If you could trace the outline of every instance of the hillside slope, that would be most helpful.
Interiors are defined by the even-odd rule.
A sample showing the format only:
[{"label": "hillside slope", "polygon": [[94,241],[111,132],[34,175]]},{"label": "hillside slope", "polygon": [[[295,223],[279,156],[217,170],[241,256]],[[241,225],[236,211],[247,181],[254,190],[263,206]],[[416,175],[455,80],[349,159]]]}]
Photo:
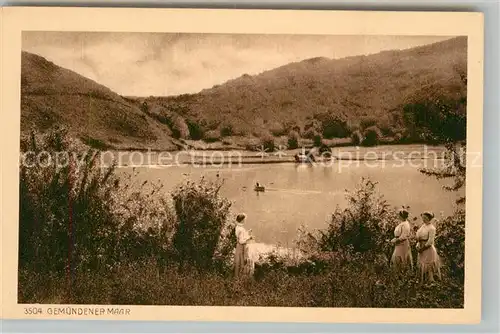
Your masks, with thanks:
[{"label": "hillside slope", "polygon": [[21,91],[21,131],[25,132],[34,129],[44,131],[55,125],[64,125],[76,137],[82,138],[86,142],[103,147],[110,146],[118,148],[129,148],[176,149],[175,141],[170,136],[170,128],[152,119],[146,115],[137,107],[109,89],[72,71],[60,67],[35,54],[22,52]]},{"label": "hillside slope", "polygon": [[[375,124],[387,138],[402,138],[408,142],[418,141],[424,127],[430,124],[434,132],[446,127],[448,133],[464,133],[465,122],[467,43],[466,37],[459,37],[437,43],[401,51],[387,51],[372,55],[339,59],[315,58],[285,65],[254,76],[245,75],[197,93],[170,97],[129,98],[120,96],[109,89],[72,71],[60,67],[39,56],[22,52],[21,95],[21,126],[23,133],[33,128],[43,131],[55,125],[64,125],[76,136],[89,143],[103,147],[173,150],[183,146],[176,138],[217,141],[226,136],[241,136],[251,140],[255,137],[286,136],[294,129],[300,137],[315,138],[319,134],[324,138],[347,138],[358,129],[365,130]],[[448,101],[446,108],[453,111],[445,115],[441,113],[443,101]]]},{"label": "hillside slope", "polygon": [[[459,37],[437,43],[401,51],[387,51],[372,55],[351,57],[342,59],[315,58],[285,65],[254,76],[246,75],[198,93],[173,97],[152,97],[140,100],[154,114],[161,114],[165,116],[180,115],[198,124],[205,131],[219,131],[226,127],[236,134],[262,136],[270,132],[276,135],[287,134],[292,128],[302,131],[315,119],[321,120],[328,116],[345,122],[348,131],[358,128],[363,119],[370,118],[386,123],[395,131],[404,127],[402,111],[406,105],[413,103],[426,103],[441,99],[456,101],[466,98],[467,37]],[[340,138],[343,133],[332,134]]]}]

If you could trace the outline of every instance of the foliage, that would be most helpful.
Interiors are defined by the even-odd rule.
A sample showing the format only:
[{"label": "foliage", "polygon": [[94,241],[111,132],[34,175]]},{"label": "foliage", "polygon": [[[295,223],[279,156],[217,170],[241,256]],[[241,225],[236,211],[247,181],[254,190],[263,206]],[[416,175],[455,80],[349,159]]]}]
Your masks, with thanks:
[{"label": "foliage", "polygon": [[[160,275],[154,271],[148,262],[120,267],[115,275],[101,275],[93,273],[82,273],[77,275],[72,290],[76,304],[149,305],[239,306],[312,307],[360,307],[383,308],[463,308],[463,286],[447,279],[432,286],[421,286],[416,279],[416,275],[408,274],[401,277],[393,277],[385,267],[383,271],[375,271],[371,263],[360,258],[350,260],[343,256],[328,259],[329,268],[309,273],[291,273],[285,268],[279,266],[268,269],[255,280],[237,281],[212,273],[177,272],[171,269]],[[21,270],[20,277],[22,288],[19,298],[20,302],[61,303],[60,290],[66,284],[65,277],[38,275]]]},{"label": "foliage", "polygon": [[221,137],[225,137],[232,136],[233,134],[233,128],[231,124],[226,124],[221,127],[220,132]]},{"label": "foliage", "polygon": [[291,131],[288,137],[288,148],[290,149],[294,149],[298,148],[299,144],[299,133],[296,131]]},{"label": "foliage", "polygon": [[322,142],[322,136],[319,134],[314,134],[313,139],[313,145],[316,147],[321,147],[323,143]]},{"label": "foliage", "polygon": [[[444,258],[448,268],[450,276],[456,278],[459,282],[463,282],[464,276],[465,250],[465,211],[464,207],[465,201],[465,196],[461,195],[457,201],[458,206],[454,215],[445,219],[438,224],[436,242],[438,249],[445,250]],[[457,143],[450,142],[446,144],[446,153],[443,166],[436,168],[423,168],[420,170],[423,174],[440,179],[452,179],[454,183],[450,186],[443,186],[447,191],[463,192],[465,188],[466,176],[466,143],[464,141]]]},{"label": "foliage", "polygon": [[181,267],[187,264],[195,267],[200,270],[208,270],[213,268],[213,259],[219,243],[220,237],[226,225],[231,203],[226,199],[220,196],[219,192],[223,182],[220,180],[214,182],[208,181],[203,178],[197,183],[189,181],[179,186],[172,194],[177,220],[177,224],[173,242]]},{"label": "foliage", "polygon": [[[188,181],[180,185],[168,196],[163,195],[161,186],[144,182],[135,185],[137,174],[118,178],[113,167],[97,165],[99,154],[69,139],[64,131],[60,130],[42,136],[33,135],[21,141],[22,152],[45,152],[53,159],[61,152],[70,152],[68,166],[42,166],[29,159],[20,165],[19,303],[62,303],[160,305],[208,305],[326,307],[463,308],[465,216],[461,209],[437,225],[436,247],[445,261],[444,279],[432,286],[418,286],[416,273],[390,274],[388,260],[393,247],[388,241],[397,222],[395,213],[376,189],[376,183],[363,178],[357,188],[347,194],[348,204],[344,210],[335,210],[326,230],[311,232],[305,226],[300,230],[297,240],[298,256],[288,256],[273,251],[257,267],[254,281],[236,282],[229,276],[235,241],[234,225],[230,224],[230,202],[220,195],[222,180],[210,181],[203,179],[197,182]],[[183,270],[177,270],[179,262]]]},{"label": "foliage", "polygon": [[321,231],[318,239],[320,249],[327,251],[347,250],[351,249],[355,252],[367,252],[388,254],[390,247],[387,240],[392,238],[392,231],[396,223],[396,216],[385,199],[376,190],[376,183],[364,178],[353,192],[347,193],[346,197],[349,203],[347,208],[343,210],[338,209],[332,214],[332,218],[326,231]]},{"label": "foliage", "polygon": [[179,139],[186,139],[190,136],[190,131],[186,122],[183,118],[179,116],[175,116],[172,121],[171,124],[171,128],[173,137]]},{"label": "foliage", "polygon": [[409,132],[409,137],[414,140],[427,141],[439,143],[465,140],[466,134],[466,97],[457,100],[439,99],[404,105],[403,111],[405,125]]},{"label": "foliage", "polygon": [[204,135],[204,131],[202,126],[195,121],[193,120],[189,120],[188,119],[187,124],[189,131],[189,135],[192,140],[199,140],[203,139]]},{"label": "foliage", "polygon": [[[171,231],[171,218],[164,203],[155,201],[154,192],[159,190],[155,188],[142,198],[138,198],[136,192],[130,191],[129,186],[122,187],[118,179],[114,174],[114,166],[100,166],[99,153],[93,150],[88,150],[70,139],[64,129],[58,129],[42,136],[32,133],[30,137],[22,139],[21,148],[26,157],[32,157],[23,160],[20,166],[20,186],[19,261],[20,267],[34,268],[41,272],[51,271],[57,273],[66,270],[92,271],[111,270],[121,261],[141,258],[158,252],[155,248],[147,247],[151,243],[158,244],[166,239]],[[45,157],[37,161],[36,157]],[[140,191],[146,188],[142,185]]]},{"label": "foliage", "polygon": [[363,140],[361,144],[364,146],[373,146],[378,144],[380,139],[382,135],[379,129],[375,126],[372,126],[365,129],[363,135]]},{"label": "foliage", "polygon": [[350,130],[348,126],[346,121],[343,120],[338,117],[334,117],[332,114],[329,113],[325,114],[320,114],[314,115],[321,123],[322,134],[324,138],[330,139],[333,138],[344,138],[350,136]]},{"label": "foliage", "polygon": [[271,122],[271,124],[269,126],[269,130],[272,135],[278,137],[284,135],[286,135],[287,130],[283,124],[279,122]]},{"label": "foliage", "polygon": [[90,137],[88,136],[82,136],[81,140],[87,145],[91,147],[92,148],[99,150],[103,150],[111,148],[111,146],[103,141],[99,139]]},{"label": "foliage", "polygon": [[352,145],[357,146],[358,146],[362,143],[363,139],[363,136],[359,130],[355,130],[357,131],[352,132],[351,137],[351,141]]},{"label": "foliage", "polygon": [[439,222],[436,233],[436,247],[441,251],[441,255],[447,267],[449,276],[454,278],[463,285],[465,265],[465,210],[460,208],[459,208],[453,216],[448,217],[442,221]]},{"label": "foliage", "polygon": [[376,118],[372,116],[365,116],[361,118],[360,122],[360,126],[362,130],[375,126],[377,126],[378,123]]},{"label": "foliage", "polygon": [[395,136],[395,131],[392,126],[395,123],[389,114],[383,114],[377,121],[377,126],[380,130],[382,135],[385,136]]},{"label": "foliage", "polygon": [[275,141],[273,137],[269,135],[264,135],[264,136],[261,141],[261,147],[267,152],[273,152],[275,149]]},{"label": "foliage", "polygon": [[314,139],[317,136],[321,136],[321,131],[322,125],[320,121],[314,118],[312,118],[307,121],[304,127],[304,138],[310,139]]},{"label": "foliage", "polygon": [[215,142],[221,139],[220,132],[221,131],[211,130],[206,132],[203,140],[206,142]]},{"label": "foliage", "polygon": [[[466,160],[467,156],[466,141],[455,143],[450,142],[445,145],[446,149],[444,162],[442,166],[435,168],[421,168],[420,172],[426,175],[434,177],[438,179],[447,179],[451,178],[454,182],[452,186],[444,186],[444,189],[451,191],[460,191],[465,188],[466,176]],[[465,197],[463,196],[457,200],[457,204],[463,204],[465,201]]]}]

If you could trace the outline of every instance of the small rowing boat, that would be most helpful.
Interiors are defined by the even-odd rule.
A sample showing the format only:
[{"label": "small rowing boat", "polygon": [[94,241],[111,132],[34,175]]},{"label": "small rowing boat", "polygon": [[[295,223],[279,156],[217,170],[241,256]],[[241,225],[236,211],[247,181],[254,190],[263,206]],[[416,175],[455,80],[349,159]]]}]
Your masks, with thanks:
[{"label": "small rowing boat", "polygon": [[263,192],[265,191],[265,187],[261,185],[258,183],[257,182],[254,188],[255,191],[258,192]]}]

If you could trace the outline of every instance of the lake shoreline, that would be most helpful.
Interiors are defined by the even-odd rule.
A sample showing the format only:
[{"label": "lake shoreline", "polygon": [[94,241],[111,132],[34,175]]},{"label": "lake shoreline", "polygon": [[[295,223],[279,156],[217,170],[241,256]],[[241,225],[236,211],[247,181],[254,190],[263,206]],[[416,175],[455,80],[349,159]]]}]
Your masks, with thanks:
[{"label": "lake shoreline", "polygon": [[[127,147],[117,147],[110,145],[105,148],[94,147],[96,148],[93,148],[101,151],[107,151],[105,150],[120,152],[167,152],[171,153],[176,152],[188,152],[192,151],[201,152],[227,152],[236,151],[248,153],[258,153],[262,151],[259,148],[251,149],[241,146],[227,146],[222,144],[213,146],[208,146],[187,144],[186,146],[177,145],[175,149],[169,148],[162,149],[151,147],[146,148],[144,147],[137,147],[133,146]],[[332,151],[336,149],[350,149],[354,148],[365,149],[385,147],[394,147],[423,146],[433,148],[445,148],[444,144],[416,143],[386,143],[380,143],[379,145],[367,146],[358,146],[350,144],[338,144],[330,146],[326,146]],[[269,154],[281,151],[298,151],[303,150],[310,151],[319,148],[309,144],[295,149],[287,149],[281,150],[279,145],[277,145],[275,151],[270,151]]]},{"label": "lake shoreline", "polygon": [[295,156],[304,153],[303,149],[286,150],[274,152],[235,151],[233,150],[221,151],[209,150],[211,151],[199,150],[166,151],[162,152],[150,150],[145,152],[116,150],[104,152],[107,154],[111,153],[110,160],[118,161],[119,166],[170,166],[174,165],[181,166],[186,165],[197,166],[258,165],[283,164],[310,165],[333,165],[339,163],[352,162],[356,163],[363,162],[383,162],[426,161],[440,161],[444,159],[445,147],[431,147],[416,145],[400,145],[396,146],[390,145],[372,147],[358,147],[352,146],[335,149],[327,155],[314,151],[307,156],[313,157],[312,161],[296,161]]}]

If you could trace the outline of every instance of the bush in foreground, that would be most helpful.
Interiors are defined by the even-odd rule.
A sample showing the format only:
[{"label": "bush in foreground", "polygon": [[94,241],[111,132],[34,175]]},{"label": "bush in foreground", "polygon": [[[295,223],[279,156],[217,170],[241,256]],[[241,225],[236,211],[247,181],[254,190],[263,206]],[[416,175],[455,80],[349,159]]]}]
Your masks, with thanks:
[{"label": "bush in foreground", "polygon": [[226,199],[220,196],[219,192],[223,182],[209,182],[202,178],[200,182],[196,183],[189,181],[176,189],[172,195],[177,219],[177,224],[173,242],[181,267],[187,264],[203,271],[209,270],[213,268],[213,264],[214,256],[218,246],[221,234],[227,224],[227,220],[231,203]]}]

